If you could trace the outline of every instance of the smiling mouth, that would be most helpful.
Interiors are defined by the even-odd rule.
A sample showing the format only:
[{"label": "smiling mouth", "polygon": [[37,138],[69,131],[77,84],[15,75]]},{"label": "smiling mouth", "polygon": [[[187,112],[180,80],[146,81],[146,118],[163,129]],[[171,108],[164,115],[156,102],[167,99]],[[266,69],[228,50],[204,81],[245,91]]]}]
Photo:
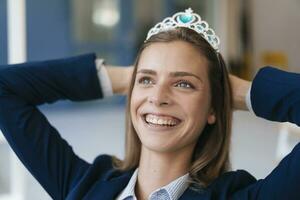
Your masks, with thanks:
[{"label": "smiling mouth", "polygon": [[144,114],[143,117],[142,117],[145,123],[151,126],[160,127],[174,127],[181,123],[181,120],[178,119],[173,117],[167,116],[160,116],[152,114]]}]

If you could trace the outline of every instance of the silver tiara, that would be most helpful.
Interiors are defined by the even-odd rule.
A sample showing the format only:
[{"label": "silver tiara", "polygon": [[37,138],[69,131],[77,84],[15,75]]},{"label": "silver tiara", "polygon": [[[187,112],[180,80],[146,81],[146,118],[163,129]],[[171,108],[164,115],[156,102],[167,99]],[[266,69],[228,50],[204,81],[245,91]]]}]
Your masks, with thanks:
[{"label": "silver tiara", "polygon": [[220,40],[219,38],[215,33],[213,29],[209,28],[209,26],[207,22],[203,20],[201,20],[201,18],[198,14],[194,13],[193,14],[193,9],[189,8],[184,11],[186,12],[181,12],[175,13],[172,17],[168,17],[163,20],[163,21],[155,25],[154,27],[150,29],[147,35],[146,41],[152,36],[161,32],[171,30],[177,27],[185,27],[193,30],[200,34],[218,53],[219,51]]}]

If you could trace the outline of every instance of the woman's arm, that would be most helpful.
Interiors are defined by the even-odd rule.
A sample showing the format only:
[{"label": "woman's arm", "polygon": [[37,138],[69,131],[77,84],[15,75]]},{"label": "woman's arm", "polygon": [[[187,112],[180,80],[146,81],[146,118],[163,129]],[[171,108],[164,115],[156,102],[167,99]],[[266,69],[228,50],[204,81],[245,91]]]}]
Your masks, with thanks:
[{"label": "woman's arm", "polygon": [[229,77],[232,89],[233,99],[234,109],[243,110],[249,110],[249,109],[246,102],[246,97],[249,90],[251,86],[251,82],[244,80],[233,75],[229,75]]},{"label": "woman's arm", "polygon": [[129,87],[133,70],[133,67],[131,66],[127,67],[115,66],[111,66],[107,65],[106,68],[110,79],[112,84],[113,93],[118,94],[126,95],[128,92]]},{"label": "woman's arm", "polygon": [[252,84],[251,91],[251,103],[254,113],[258,116],[272,121],[283,122],[288,122],[296,124],[300,127],[300,74],[283,71],[275,68],[269,67],[265,67],[260,70],[254,79]]},{"label": "woman's arm", "polygon": [[244,80],[230,74],[230,80],[232,87],[234,106],[235,109],[244,110],[248,110],[246,103],[246,96],[250,89],[251,91],[250,95],[251,101],[251,106],[255,114],[260,117],[273,121],[282,122],[289,122],[294,123],[300,126],[300,74],[283,71],[275,68],[269,67],[265,67],[260,70],[254,79],[252,84],[248,81]]},{"label": "woman's arm", "polygon": [[[253,80],[251,88],[251,103],[253,110],[257,116],[262,117],[269,120],[283,122],[291,122],[300,125],[300,74],[286,72],[284,71],[269,67],[265,67],[260,70]],[[287,155],[272,172],[264,179],[246,188],[239,191],[235,194],[233,199],[283,199],[296,200],[300,199],[300,143],[298,143],[290,154]]]},{"label": "woman's arm", "polygon": [[9,66],[0,70],[0,127],[9,144],[20,159],[27,168],[46,190],[53,199],[65,199],[68,193],[78,182],[83,175],[90,164],[76,156],[71,148],[66,141],[61,138],[57,130],[49,123],[47,119],[39,110],[36,106],[46,103],[52,103],[59,100],[66,99],[74,101],[81,101],[101,98],[102,94],[95,65],[95,54],[87,55],[64,59],[41,62],[28,63]]}]

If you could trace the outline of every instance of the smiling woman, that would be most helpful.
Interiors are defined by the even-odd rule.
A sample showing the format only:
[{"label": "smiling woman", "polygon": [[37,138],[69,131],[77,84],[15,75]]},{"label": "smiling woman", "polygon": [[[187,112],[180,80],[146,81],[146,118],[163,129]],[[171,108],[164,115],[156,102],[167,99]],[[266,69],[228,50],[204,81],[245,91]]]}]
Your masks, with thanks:
[{"label": "smiling woman", "polygon": [[[300,125],[299,111],[300,93],[300,75],[281,71],[268,67],[263,69],[258,73],[250,88],[250,83],[229,75],[219,50],[219,39],[200,17],[189,9],[184,12],[177,13],[171,18],[167,18],[150,30],[146,40],[139,51],[133,71],[105,68],[102,61],[92,54],[63,59],[6,66],[0,70],[0,128],[9,144],[26,167],[45,189],[53,199],[64,199],[69,200],[80,199],[127,200],[143,199],[156,200],[194,200],[283,199],[300,200],[299,188],[300,182],[300,144],[264,179],[258,181],[247,172],[242,170],[226,172],[229,168],[229,148],[231,133],[232,108],[251,109],[259,116],[276,121],[288,121]],[[52,126],[37,106],[62,100],[82,101],[98,99],[109,95],[112,91],[121,93],[128,85],[127,75],[132,78],[129,89],[126,122],[126,144],[124,161],[108,155],[100,155],[90,164],[75,154],[72,148],[60,135],[57,129]]]},{"label": "smiling woman", "polygon": [[[163,185],[188,172],[195,187],[200,188],[209,184],[213,180],[228,169],[229,162],[228,157],[230,138],[232,108],[230,87],[226,67],[220,54],[216,52],[213,48],[203,37],[192,30],[185,28],[177,28],[177,29],[159,33],[147,40],[141,48],[138,54],[133,74],[128,98],[127,117],[126,152],[124,162],[115,158],[115,163],[118,169],[127,170],[139,167],[139,177],[145,176],[148,183],[151,177],[162,177]],[[137,183],[144,186],[148,184],[141,180]],[[147,170],[142,168],[152,169]],[[147,188],[152,188],[148,185]]]}]

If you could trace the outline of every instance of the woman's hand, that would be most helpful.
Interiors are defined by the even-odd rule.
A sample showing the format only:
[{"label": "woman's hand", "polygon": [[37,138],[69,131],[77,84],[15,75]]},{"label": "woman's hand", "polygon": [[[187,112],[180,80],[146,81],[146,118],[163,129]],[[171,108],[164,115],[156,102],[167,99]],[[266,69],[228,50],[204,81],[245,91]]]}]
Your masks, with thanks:
[{"label": "woman's hand", "polygon": [[113,93],[115,94],[126,95],[128,92],[130,84],[132,74],[133,70],[133,66],[124,67],[118,66],[105,66],[106,68],[112,84]]},{"label": "woman's hand", "polygon": [[234,109],[243,110],[248,110],[248,108],[246,104],[246,96],[248,91],[251,86],[251,83],[252,82],[241,79],[236,76],[232,75],[229,75],[229,80],[230,80],[233,97],[233,103]]}]

